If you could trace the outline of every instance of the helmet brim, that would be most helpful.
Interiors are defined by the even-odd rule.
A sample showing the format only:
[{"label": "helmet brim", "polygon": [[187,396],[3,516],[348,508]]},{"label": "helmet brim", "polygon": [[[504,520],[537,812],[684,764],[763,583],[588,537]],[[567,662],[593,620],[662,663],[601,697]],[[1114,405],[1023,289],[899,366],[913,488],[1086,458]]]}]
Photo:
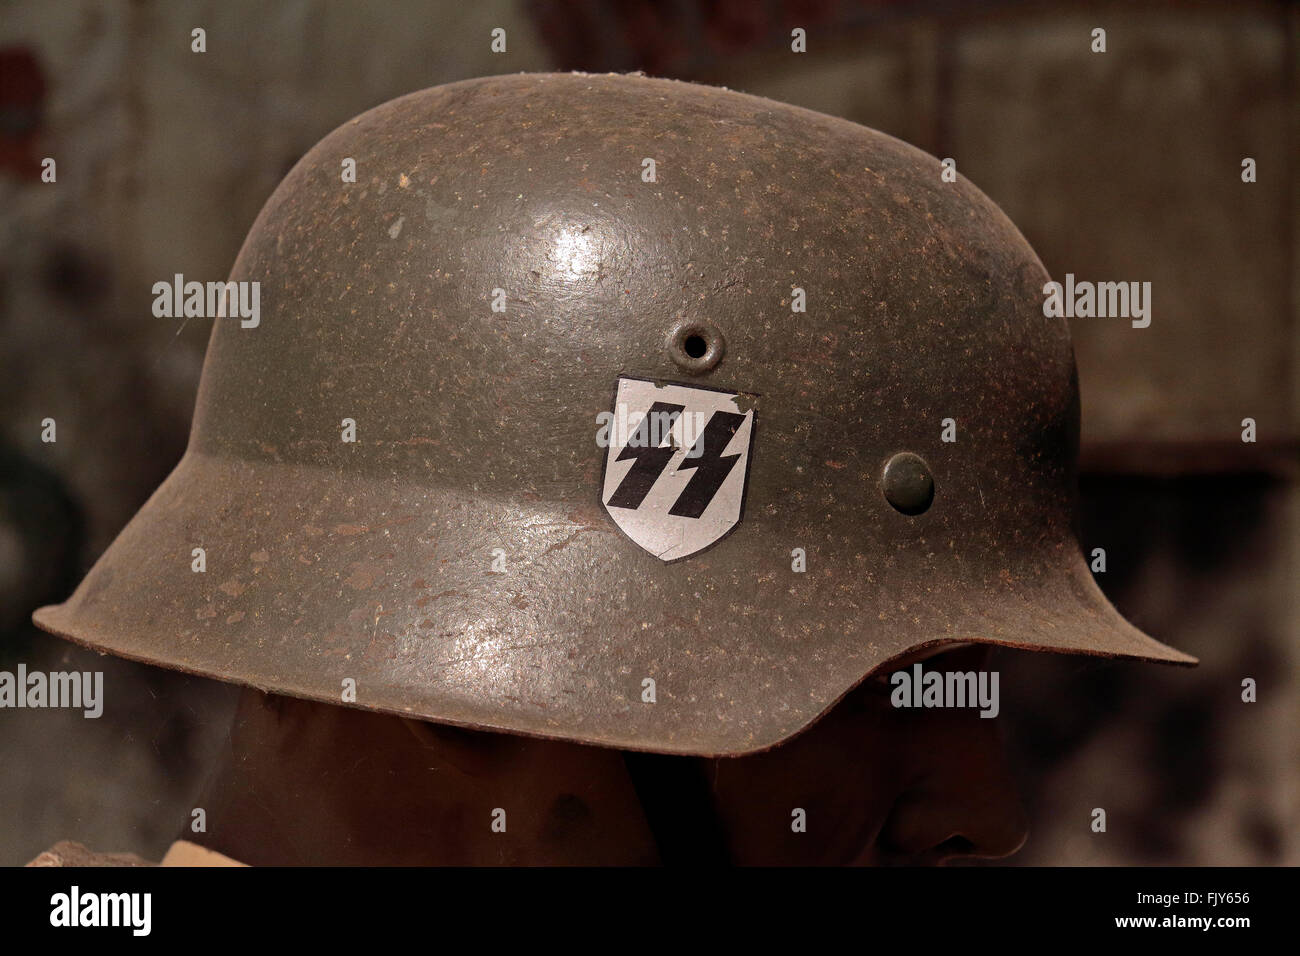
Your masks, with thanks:
[{"label": "helmet brim", "polygon": [[[1018,648],[1182,664],[1197,660],[1146,635],[1123,619],[1101,594],[1073,542],[982,579],[932,586],[922,576],[854,567],[846,580],[825,574],[789,575],[788,548],[762,548],[762,520],[746,521],[726,543],[689,562],[668,565],[630,547],[594,502],[574,504],[497,500],[350,472],[213,457],[191,451],[102,556],[68,602],[36,610],[33,621],[44,630],[98,650],[172,669],[288,695],[476,728],[663,753],[736,756],[773,747],[811,725],[868,674],[921,647],[949,642],[982,642]],[[203,548],[206,571],[193,570],[196,548]]]}]

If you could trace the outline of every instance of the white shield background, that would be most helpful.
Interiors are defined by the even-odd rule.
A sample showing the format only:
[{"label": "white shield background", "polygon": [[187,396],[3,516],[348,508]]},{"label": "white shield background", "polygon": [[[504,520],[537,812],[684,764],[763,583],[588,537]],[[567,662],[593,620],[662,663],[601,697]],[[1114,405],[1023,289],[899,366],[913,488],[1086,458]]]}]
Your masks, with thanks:
[{"label": "white shield background", "polygon": [[[617,525],[643,549],[667,562],[687,557],[709,546],[731,530],[740,519],[749,464],[754,420],[754,408],[741,409],[736,400],[739,394],[685,385],[656,383],[639,379],[619,378],[615,401],[614,420],[631,422],[634,427],[610,429],[601,502]],[[644,456],[618,458],[637,433],[636,420],[649,413],[656,403],[684,407],[671,429],[658,443],[658,448],[676,448],[636,508],[610,505],[632,468],[641,468],[641,482],[648,481],[660,464],[643,461]],[[700,481],[707,491],[720,472],[719,451],[692,459],[686,453],[700,441],[716,411],[744,417],[720,453],[721,458],[737,457],[698,518],[670,513],[693,477],[704,471]]]}]

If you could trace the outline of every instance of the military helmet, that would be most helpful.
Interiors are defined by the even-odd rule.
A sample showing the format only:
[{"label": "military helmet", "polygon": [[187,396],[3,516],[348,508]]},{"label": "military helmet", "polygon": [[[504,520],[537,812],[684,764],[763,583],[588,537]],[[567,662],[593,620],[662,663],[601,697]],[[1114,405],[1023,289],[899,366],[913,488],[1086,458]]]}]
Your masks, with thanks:
[{"label": "military helmet", "polygon": [[1188,664],[1194,660],[1129,626],[1097,589],[1073,529],[1079,405],[1068,326],[1042,309],[1046,271],[1023,237],[989,198],[924,152],[851,122],[725,89],[629,75],[523,74],[459,82],[408,95],[367,111],[327,136],[293,168],[262,209],[234,265],[231,282],[260,283],[259,321],[214,320],[186,454],[65,603],[36,612],[40,627],[106,652],[276,692],[471,727],[658,752],[729,756],[770,748],[809,726],[876,668],[919,649],[961,641]]}]

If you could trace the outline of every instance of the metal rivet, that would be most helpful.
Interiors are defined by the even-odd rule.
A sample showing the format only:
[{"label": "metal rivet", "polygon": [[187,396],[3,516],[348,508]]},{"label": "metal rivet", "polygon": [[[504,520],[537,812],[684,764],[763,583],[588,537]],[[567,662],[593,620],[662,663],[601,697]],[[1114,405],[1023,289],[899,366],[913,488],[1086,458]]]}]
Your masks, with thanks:
[{"label": "metal rivet", "polygon": [[885,497],[895,509],[905,514],[914,515],[922,513],[928,509],[934,497],[934,482],[928,465],[922,458],[912,452],[901,452],[891,457],[885,466],[882,477],[882,485]]}]

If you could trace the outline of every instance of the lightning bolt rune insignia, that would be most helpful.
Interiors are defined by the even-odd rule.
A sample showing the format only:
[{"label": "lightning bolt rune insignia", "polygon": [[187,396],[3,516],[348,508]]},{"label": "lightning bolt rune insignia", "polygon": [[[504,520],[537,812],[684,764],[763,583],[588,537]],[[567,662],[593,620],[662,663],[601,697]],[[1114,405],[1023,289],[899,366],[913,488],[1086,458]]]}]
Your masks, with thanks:
[{"label": "lightning bolt rune insignia", "polygon": [[690,469],[696,469],[694,474],[670,510],[670,515],[694,518],[700,518],[731,471],[740,454],[724,455],[722,453],[745,420],[745,415],[719,411],[714,413],[697,443],[677,469],[677,474]]},{"label": "lightning bolt rune insignia", "polygon": [[677,450],[671,443],[666,447],[650,447],[651,427],[652,420],[660,423],[659,434],[666,436],[684,409],[683,405],[655,402],[615,461],[634,459],[633,464],[607,503],[609,507],[635,509],[639,507]]}]

